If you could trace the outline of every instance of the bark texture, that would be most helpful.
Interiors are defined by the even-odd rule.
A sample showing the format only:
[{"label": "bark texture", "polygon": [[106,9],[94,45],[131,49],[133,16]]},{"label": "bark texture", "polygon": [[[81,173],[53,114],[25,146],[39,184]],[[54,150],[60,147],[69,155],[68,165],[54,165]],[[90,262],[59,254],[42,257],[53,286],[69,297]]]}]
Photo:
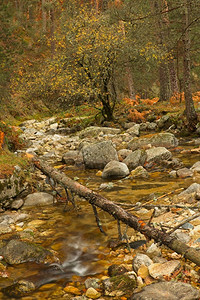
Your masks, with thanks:
[{"label": "bark texture", "polygon": [[169,248],[178,253],[183,255],[187,259],[193,262],[200,267],[200,251],[194,248],[189,247],[184,243],[179,240],[160,230],[148,225],[136,216],[128,212],[113,202],[107,199],[99,194],[76,182],[71,179],[64,174],[55,170],[55,169],[48,165],[43,161],[37,158],[33,158],[34,165],[46,175],[65,188],[78,195],[85,198],[91,205],[98,207],[111,215],[116,219],[126,224],[135,230],[145,235],[146,238],[150,239],[154,239],[155,242],[159,242],[165,245]]}]

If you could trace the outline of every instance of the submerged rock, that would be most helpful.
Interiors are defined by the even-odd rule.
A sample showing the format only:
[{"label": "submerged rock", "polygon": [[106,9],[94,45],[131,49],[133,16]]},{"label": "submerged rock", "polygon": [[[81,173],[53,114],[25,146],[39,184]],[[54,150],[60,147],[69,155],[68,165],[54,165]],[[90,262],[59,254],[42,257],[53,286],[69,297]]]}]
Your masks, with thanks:
[{"label": "submerged rock", "polygon": [[169,281],[171,282],[160,282],[148,285],[144,287],[142,291],[133,294],[130,300],[159,300],[163,299],[168,300],[198,300],[200,296],[200,294],[198,290],[194,288],[190,285],[185,283],[177,282]]},{"label": "submerged rock", "polygon": [[129,175],[129,170],[126,164],[121,162],[112,160],[112,161],[109,162],[105,167],[102,174],[102,178],[107,179],[117,179],[127,177],[125,176]]},{"label": "submerged rock", "polygon": [[12,285],[2,289],[2,292],[6,295],[10,297],[21,298],[23,296],[29,295],[31,293],[36,289],[36,287],[33,282],[28,281],[28,280],[23,279],[21,280],[20,280],[16,283]]},{"label": "submerged rock", "polygon": [[43,262],[48,256],[52,256],[51,252],[38,245],[28,242],[13,239],[9,241],[6,245],[0,249],[0,255],[2,255],[7,263],[12,264],[10,265],[33,261],[38,262]]}]

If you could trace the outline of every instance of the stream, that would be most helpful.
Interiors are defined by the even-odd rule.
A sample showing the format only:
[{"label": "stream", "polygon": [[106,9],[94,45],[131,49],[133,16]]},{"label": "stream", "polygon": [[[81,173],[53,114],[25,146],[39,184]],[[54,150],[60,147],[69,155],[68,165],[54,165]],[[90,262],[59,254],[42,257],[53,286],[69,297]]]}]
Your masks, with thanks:
[{"label": "stream", "polygon": [[[20,279],[30,279],[38,287],[31,295],[19,298],[26,300],[49,299],[59,299],[64,298],[63,289],[68,282],[75,282],[77,287],[83,288],[84,281],[89,277],[101,278],[107,274],[106,271],[110,265],[116,262],[116,257],[110,256],[110,250],[107,242],[113,238],[117,238],[117,223],[111,216],[104,212],[99,212],[99,216],[104,230],[108,236],[103,235],[99,230],[96,224],[92,208],[85,200],[78,199],[76,203],[78,207],[77,211],[73,210],[72,207],[64,211],[65,203],[60,201],[51,206],[39,207],[22,207],[21,212],[31,214],[31,220],[37,220],[38,222],[31,224],[28,222],[25,226],[34,232],[34,242],[42,246],[55,252],[59,258],[59,263],[47,264],[26,263],[8,267],[7,271],[9,274],[8,278],[0,277],[0,288],[8,286]],[[151,171],[149,179],[134,179],[126,178],[119,180],[114,180],[110,183],[97,175],[97,170],[86,170],[73,166],[67,166],[65,170],[66,175],[72,178],[76,177],[76,180],[87,187],[100,193],[107,198],[117,203],[122,203],[135,204],[139,202],[143,203],[152,200],[154,205],[161,203],[156,199],[161,195],[188,187],[191,183],[195,182],[200,183],[200,181],[194,181],[193,177],[184,179],[178,178],[174,179],[169,177],[168,172],[161,170]],[[191,158],[191,154],[181,154],[175,151],[172,156],[180,158],[183,161],[185,166],[190,166],[194,163],[199,160],[199,154],[194,154]],[[141,238],[135,231],[129,228],[127,234],[137,240]],[[108,183],[107,189],[100,189],[101,183]],[[8,299],[5,294],[0,293],[0,299]],[[193,146],[184,146],[184,148],[191,149]],[[121,263],[126,262],[122,256]],[[125,230],[125,226],[121,227]]]}]

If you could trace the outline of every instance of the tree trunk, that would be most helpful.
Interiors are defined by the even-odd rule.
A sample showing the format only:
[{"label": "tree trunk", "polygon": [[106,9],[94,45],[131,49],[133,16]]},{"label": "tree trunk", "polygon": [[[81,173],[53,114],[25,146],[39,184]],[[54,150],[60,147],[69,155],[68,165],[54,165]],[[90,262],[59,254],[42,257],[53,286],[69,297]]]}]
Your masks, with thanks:
[{"label": "tree trunk", "polygon": [[191,72],[190,51],[190,26],[189,28],[190,21],[190,9],[191,5],[190,0],[185,0],[185,30],[183,38],[184,48],[184,87],[185,99],[186,115],[188,124],[188,128],[191,132],[196,130],[197,120],[197,115],[194,107],[194,103],[192,98],[191,83]]},{"label": "tree trunk", "polygon": [[119,220],[126,224],[135,230],[145,235],[149,239],[154,239],[155,242],[159,242],[165,245],[174,251],[182,255],[193,262],[200,267],[200,251],[194,248],[188,246],[176,238],[170,235],[147,224],[134,215],[126,211],[122,208],[113,202],[100,195],[84,186],[74,181],[65,175],[57,171],[53,168],[49,166],[43,161],[37,158],[33,158],[34,165],[46,175],[51,178],[56,182],[61,185],[66,189],[68,189],[72,192],[84,198],[92,205],[98,207],[113,216],[117,220]]},{"label": "tree trunk", "polygon": [[[159,96],[160,101],[166,101],[170,99],[171,95],[169,71],[168,67],[168,63],[167,59],[161,59],[161,61],[159,67],[159,72],[160,92],[160,98]],[[157,32],[156,34],[157,36],[161,51],[167,51],[166,46],[164,46],[165,42],[165,38],[163,30],[163,25],[161,13],[163,6],[163,0],[155,0],[154,2],[153,11],[156,15]]]},{"label": "tree trunk", "polygon": [[45,0],[42,0],[42,28],[43,34],[46,34],[46,30],[47,26],[46,27],[47,21],[45,4]]},{"label": "tree trunk", "polygon": [[51,49],[51,53],[52,59],[55,53],[55,37],[54,35],[55,31],[55,27],[54,12],[54,8],[52,8],[54,7],[50,8],[49,15],[50,13],[50,33]]}]

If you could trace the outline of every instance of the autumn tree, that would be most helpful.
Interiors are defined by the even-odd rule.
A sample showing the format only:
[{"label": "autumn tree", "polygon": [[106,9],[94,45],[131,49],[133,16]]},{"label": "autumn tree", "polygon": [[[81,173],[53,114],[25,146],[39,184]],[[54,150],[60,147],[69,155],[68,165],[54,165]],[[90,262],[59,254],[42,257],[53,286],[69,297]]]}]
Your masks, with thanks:
[{"label": "autumn tree", "polygon": [[68,11],[67,6],[61,17],[59,27],[56,28],[55,41],[55,53],[53,59],[46,60],[44,69],[36,74],[32,74],[26,81],[30,89],[34,92],[36,90],[44,95],[55,95],[56,99],[62,98],[63,102],[73,99],[80,99],[88,101],[94,105],[98,102],[102,104],[102,114],[105,120],[112,120],[115,105],[117,99],[115,81],[115,72],[118,59],[123,50],[124,36],[122,32],[121,26],[109,23],[109,17],[105,14],[97,14],[92,10],[88,10],[86,7],[76,8],[76,11]]}]

